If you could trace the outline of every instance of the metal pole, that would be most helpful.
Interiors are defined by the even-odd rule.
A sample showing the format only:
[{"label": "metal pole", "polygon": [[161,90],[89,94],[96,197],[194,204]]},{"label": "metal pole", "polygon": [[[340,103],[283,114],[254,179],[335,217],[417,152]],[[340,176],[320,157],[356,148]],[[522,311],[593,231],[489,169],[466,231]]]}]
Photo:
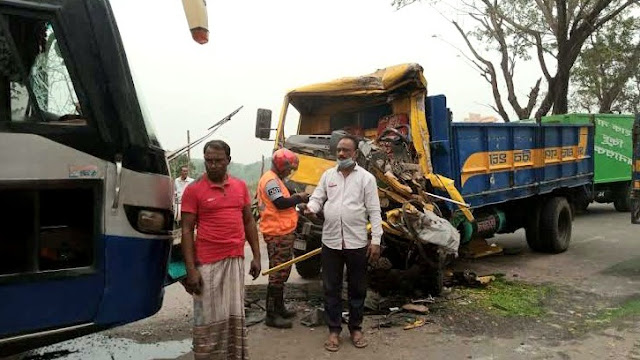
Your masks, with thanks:
[{"label": "metal pole", "polygon": [[263,276],[269,275],[270,273],[279,271],[280,270],[288,267],[291,266],[296,263],[304,260],[321,253],[322,249],[323,248],[318,248],[314,250],[292,259],[286,262],[264,271],[262,273]]},{"label": "metal pole", "polygon": [[[187,157],[188,163],[187,161],[188,175],[186,176],[189,176],[190,170],[190,163],[191,165],[190,156],[190,148],[188,148],[187,153]],[[190,133],[188,129],[187,132],[187,144],[190,144]]]},{"label": "metal pole", "polygon": [[460,202],[444,197],[434,194],[427,192],[423,192],[426,194],[431,197],[432,197],[449,202],[468,208],[472,207],[471,206],[470,204]]}]

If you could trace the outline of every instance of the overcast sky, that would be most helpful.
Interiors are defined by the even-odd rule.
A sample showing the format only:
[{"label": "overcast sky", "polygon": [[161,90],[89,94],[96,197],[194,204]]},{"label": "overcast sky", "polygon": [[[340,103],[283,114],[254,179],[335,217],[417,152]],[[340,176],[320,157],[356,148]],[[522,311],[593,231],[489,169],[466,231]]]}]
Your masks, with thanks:
[{"label": "overcast sky", "polygon": [[[186,143],[186,131],[190,129],[192,139],[203,135],[208,127],[239,106],[245,105],[240,112],[213,136],[231,144],[233,162],[250,163],[269,153],[274,143],[261,141],[253,137],[256,112],[259,107],[272,109],[275,127],[284,94],[291,88],[340,77],[365,74],[390,65],[415,61],[424,67],[430,95],[446,94],[455,120],[462,120],[471,112],[494,115],[486,106],[492,100],[489,86],[458,54],[447,42],[463,47],[453,27],[427,5],[417,4],[398,11],[390,5],[391,0],[256,0],[234,1],[208,0],[210,40],[208,44],[200,45],[191,40],[181,0],[112,0],[112,5],[140,96],[148,109],[160,142],[165,149],[174,149]],[[202,157],[202,146],[192,151],[192,157]],[[290,121],[286,134],[291,134],[297,125]],[[527,92],[526,85],[520,92]]]}]

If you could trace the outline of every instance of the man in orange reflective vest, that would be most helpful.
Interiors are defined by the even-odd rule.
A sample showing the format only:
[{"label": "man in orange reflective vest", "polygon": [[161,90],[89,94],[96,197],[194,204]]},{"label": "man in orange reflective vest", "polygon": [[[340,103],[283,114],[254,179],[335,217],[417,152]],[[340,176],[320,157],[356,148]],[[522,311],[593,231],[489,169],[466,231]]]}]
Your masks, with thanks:
[{"label": "man in orange reflective vest", "polygon": [[[288,149],[279,149],[273,153],[271,170],[265,173],[261,178],[257,186],[258,204],[260,215],[259,227],[267,246],[270,269],[293,258],[293,243],[296,238],[294,232],[297,226],[298,216],[295,208],[297,204],[308,202],[309,195],[305,193],[298,193],[291,195],[283,180],[298,168],[298,156]],[[292,324],[290,319],[295,316],[295,312],[286,309],[284,305],[284,284],[289,278],[291,266],[269,275],[269,283],[267,289],[267,308],[266,325],[278,328],[291,328]]]}]

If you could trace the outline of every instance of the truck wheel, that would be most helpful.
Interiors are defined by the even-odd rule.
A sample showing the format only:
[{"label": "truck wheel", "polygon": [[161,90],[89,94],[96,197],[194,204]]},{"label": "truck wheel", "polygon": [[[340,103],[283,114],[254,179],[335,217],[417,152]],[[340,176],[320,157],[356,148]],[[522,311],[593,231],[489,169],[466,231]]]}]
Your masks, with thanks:
[{"label": "truck wheel", "polygon": [[634,198],[631,202],[631,220],[632,224],[640,224],[640,199],[638,198]]},{"label": "truck wheel", "polygon": [[572,213],[571,208],[567,200],[563,197],[555,197],[549,199],[543,206],[540,215],[540,223],[538,243],[534,250],[542,252],[555,254],[563,252],[567,250],[571,239],[572,227]]},{"label": "truck wheel", "polygon": [[631,209],[630,187],[631,186],[627,187],[622,191],[618,192],[618,193],[615,200],[614,201],[614,208],[619,212],[629,212]]},{"label": "truck wheel", "polygon": [[[296,269],[299,275],[304,279],[315,279],[319,276],[321,269],[321,259],[319,254],[315,256],[310,258],[302,261],[295,264],[296,265]],[[299,256],[305,254],[303,253],[295,256]]]},{"label": "truck wheel", "polygon": [[525,234],[527,243],[531,250],[539,252],[543,252],[540,242],[540,224],[541,206],[539,202],[533,206],[533,210],[531,214],[526,218],[525,229]]},{"label": "truck wheel", "polygon": [[[319,276],[321,269],[321,255],[317,255],[295,264],[298,274],[304,279],[315,279]],[[312,237],[307,237],[307,249],[303,251],[304,250],[293,249],[293,253],[295,257],[303,255],[308,252],[315,250],[321,246],[321,241],[316,239]]]},{"label": "truck wheel", "polygon": [[444,286],[445,256],[437,252],[437,256],[433,259],[437,266],[430,268],[425,278],[425,286],[427,293],[433,296],[438,296],[442,293]]}]

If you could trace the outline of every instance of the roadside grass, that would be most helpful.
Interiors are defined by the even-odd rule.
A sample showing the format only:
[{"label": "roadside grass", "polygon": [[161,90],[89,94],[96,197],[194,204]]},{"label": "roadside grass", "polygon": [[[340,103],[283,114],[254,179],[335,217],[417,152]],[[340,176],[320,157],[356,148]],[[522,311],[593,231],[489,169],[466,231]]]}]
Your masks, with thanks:
[{"label": "roadside grass", "polygon": [[633,298],[624,302],[619,306],[613,308],[609,308],[602,311],[592,320],[590,322],[602,324],[608,324],[613,322],[616,320],[632,317],[640,316],[640,298]]},{"label": "roadside grass", "polygon": [[463,288],[457,289],[457,292],[463,296],[460,305],[470,306],[486,310],[505,317],[539,317],[546,314],[546,310],[544,305],[544,301],[553,291],[552,287],[545,285],[533,285],[520,282],[507,281],[501,278],[499,278],[494,281],[483,288]]}]

